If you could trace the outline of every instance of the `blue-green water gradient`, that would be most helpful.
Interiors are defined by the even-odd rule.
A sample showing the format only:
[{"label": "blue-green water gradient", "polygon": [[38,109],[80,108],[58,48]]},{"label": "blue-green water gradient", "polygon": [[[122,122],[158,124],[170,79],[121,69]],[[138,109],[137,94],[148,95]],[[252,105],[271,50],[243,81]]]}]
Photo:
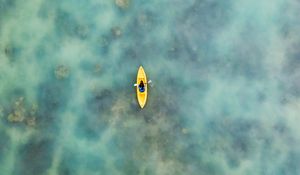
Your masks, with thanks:
[{"label": "blue-green water gradient", "polygon": [[[61,1],[56,0],[0,0],[0,174],[11,175],[223,175],[300,175],[300,169],[300,11],[300,2],[296,0],[274,0],[270,1],[252,0],[68,0]],[[149,87],[149,97],[146,107],[142,110],[138,107],[134,86],[137,70],[142,64],[148,76],[153,82],[153,87]]]}]

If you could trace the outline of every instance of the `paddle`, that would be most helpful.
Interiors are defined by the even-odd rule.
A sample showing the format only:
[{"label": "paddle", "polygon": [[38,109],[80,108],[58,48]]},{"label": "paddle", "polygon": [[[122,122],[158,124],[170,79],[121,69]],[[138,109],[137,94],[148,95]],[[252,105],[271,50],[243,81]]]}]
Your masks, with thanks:
[{"label": "paddle", "polygon": [[149,79],[148,83],[152,88],[154,86],[151,79],[150,81]]}]

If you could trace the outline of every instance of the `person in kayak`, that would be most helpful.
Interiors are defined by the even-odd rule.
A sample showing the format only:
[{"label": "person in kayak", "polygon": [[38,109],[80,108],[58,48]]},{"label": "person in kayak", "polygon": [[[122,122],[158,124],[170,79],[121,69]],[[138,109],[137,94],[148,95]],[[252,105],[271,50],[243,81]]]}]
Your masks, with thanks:
[{"label": "person in kayak", "polygon": [[146,91],[145,90],[145,87],[143,81],[140,81],[139,87],[139,91],[142,92]]}]

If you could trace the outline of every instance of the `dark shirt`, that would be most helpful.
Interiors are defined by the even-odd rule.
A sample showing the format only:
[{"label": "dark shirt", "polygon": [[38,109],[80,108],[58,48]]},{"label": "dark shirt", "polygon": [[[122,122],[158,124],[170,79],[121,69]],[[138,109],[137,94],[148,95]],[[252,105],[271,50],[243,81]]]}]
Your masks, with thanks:
[{"label": "dark shirt", "polygon": [[140,92],[144,92],[145,91],[145,87],[143,82],[141,80],[141,83],[139,85],[139,90]]}]

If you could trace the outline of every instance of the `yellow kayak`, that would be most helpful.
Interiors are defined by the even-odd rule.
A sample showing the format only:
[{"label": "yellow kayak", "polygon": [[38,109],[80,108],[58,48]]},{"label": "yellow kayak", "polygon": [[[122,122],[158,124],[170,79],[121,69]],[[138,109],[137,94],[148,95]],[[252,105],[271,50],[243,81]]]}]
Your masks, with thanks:
[{"label": "yellow kayak", "polygon": [[147,99],[147,92],[148,94],[147,89],[148,89],[147,86],[147,79],[146,74],[142,66],[140,66],[138,70],[137,77],[137,81],[136,85],[137,84],[136,88],[137,94],[137,99],[141,108],[143,108],[145,106]]}]

